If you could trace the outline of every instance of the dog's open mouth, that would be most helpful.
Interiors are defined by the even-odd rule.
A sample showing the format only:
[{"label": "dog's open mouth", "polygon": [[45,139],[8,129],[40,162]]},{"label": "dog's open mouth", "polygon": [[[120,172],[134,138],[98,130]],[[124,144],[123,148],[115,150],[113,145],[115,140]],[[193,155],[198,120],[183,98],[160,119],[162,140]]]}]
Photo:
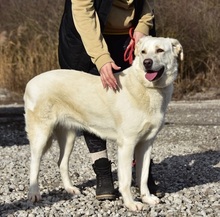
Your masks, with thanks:
[{"label": "dog's open mouth", "polygon": [[154,81],[160,78],[162,75],[164,71],[164,67],[162,67],[159,71],[147,70],[145,76],[146,79],[150,81]]}]

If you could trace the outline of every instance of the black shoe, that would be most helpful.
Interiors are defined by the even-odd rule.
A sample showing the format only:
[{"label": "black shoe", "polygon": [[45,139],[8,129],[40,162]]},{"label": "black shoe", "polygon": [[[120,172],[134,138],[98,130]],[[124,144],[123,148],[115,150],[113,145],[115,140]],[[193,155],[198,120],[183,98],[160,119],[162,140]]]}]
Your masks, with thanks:
[{"label": "black shoe", "polygon": [[165,197],[164,196],[165,194],[162,188],[155,184],[155,181],[152,174],[152,169],[153,161],[151,160],[149,172],[148,185],[149,190],[151,194],[153,194],[159,198]]},{"label": "black shoe", "polygon": [[[156,185],[155,181],[152,174],[152,167],[153,163],[152,159],[150,163],[149,174],[148,181],[147,183],[150,193],[153,194],[159,198],[160,198],[164,197],[165,193],[164,194],[164,189],[161,188],[161,186]],[[132,173],[133,173],[132,178],[133,183],[135,183],[135,172],[136,162],[134,159],[132,165],[133,170]]]},{"label": "black shoe", "polygon": [[116,198],[113,181],[111,169],[111,162],[106,158],[101,158],[97,160],[96,160],[94,164],[92,165],[94,170],[96,174],[96,183],[97,181],[96,188],[96,198],[99,200],[112,200]]}]

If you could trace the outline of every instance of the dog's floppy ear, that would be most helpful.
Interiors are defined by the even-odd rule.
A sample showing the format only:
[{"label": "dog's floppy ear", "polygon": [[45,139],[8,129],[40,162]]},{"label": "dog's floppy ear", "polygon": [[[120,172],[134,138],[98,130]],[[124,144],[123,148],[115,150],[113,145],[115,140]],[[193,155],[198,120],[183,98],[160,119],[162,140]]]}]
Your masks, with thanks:
[{"label": "dog's floppy ear", "polygon": [[137,56],[140,51],[140,43],[141,45],[142,38],[138,40],[140,41],[137,42],[137,44],[135,44],[134,55]]},{"label": "dog's floppy ear", "polygon": [[147,40],[145,39],[153,36],[142,36],[144,37],[140,38],[138,42],[135,46],[134,54],[136,57],[139,53],[141,49],[141,44],[144,39]]},{"label": "dog's floppy ear", "polygon": [[171,41],[172,46],[174,54],[178,57],[179,57],[179,58],[182,62],[184,58],[182,45],[180,43],[177,39],[170,39]]}]

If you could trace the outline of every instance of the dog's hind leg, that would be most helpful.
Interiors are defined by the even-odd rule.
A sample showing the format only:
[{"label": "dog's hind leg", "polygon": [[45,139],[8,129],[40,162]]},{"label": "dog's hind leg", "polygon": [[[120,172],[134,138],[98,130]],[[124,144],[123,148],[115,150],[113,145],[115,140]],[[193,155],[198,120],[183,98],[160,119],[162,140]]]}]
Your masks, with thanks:
[{"label": "dog's hind leg", "polygon": [[34,202],[40,200],[41,198],[38,181],[39,172],[40,166],[40,162],[42,158],[43,155],[46,151],[51,145],[52,141],[49,131],[50,129],[39,123],[37,126],[37,124],[35,125],[32,121],[31,126],[32,124],[31,128],[26,127],[27,130],[30,143],[31,154],[30,173],[30,186],[28,195],[28,199]]},{"label": "dog's hind leg", "polygon": [[136,169],[136,180],[137,184],[140,188],[141,198],[142,198],[142,202],[152,205],[159,203],[159,198],[152,194],[150,194],[149,189],[147,185],[147,183],[149,175],[150,160],[153,141],[154,140],[150,140],[148,141],[139,143],[135,149]]},{"label": "dog's hind leg", "polygon": [[134,143],[130,142],[132,141],[128,139],[125,141],[123,141],[122,146],[120,143],[118,146],[118,166],[119,186],[119,191],[121,192],[124,202],[125,206],[129,208],[130,210],[135,211],[141,210],[143,208],[143,204],[140,202],[134,201],[134,200],[131,193],[131,189],[132,171],[132,164],[134,149]]},{"label": "dog's hind leg", "polygon": [[76,131],[75,133],[74,129],[69,129],[58,126],[55,131],[58,142],[60,149],[60,154],[58,162],[58,167],[59,165],[61,175],[65,190],[69,193],[74,194],[80,194],[80,193],[79,189],[73,186],[69,175],[69,160],[73,147],[76,136]]}]

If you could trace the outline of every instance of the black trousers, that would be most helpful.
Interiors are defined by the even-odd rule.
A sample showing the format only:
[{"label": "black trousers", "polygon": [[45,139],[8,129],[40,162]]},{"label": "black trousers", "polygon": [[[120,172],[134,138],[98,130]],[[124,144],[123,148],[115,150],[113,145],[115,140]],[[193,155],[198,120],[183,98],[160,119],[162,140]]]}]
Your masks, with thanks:
[{"label": "black trousers", "polygon": [[[61,68],[66,69],[70,69],[81,70],[87,72],[91,74],[94,74],[94,76],[98,76],[100,75],[96,67],[91,61],[88,56],[83,46],[79,50],[79,47],[76,49],[69,47],[69,45],[68,44],[65,48],[65,44],[60,44],[59,47],[59,63]],[[124,62],[123,58],[124,52],[124,45],[127,41],[128,37],[128,35],[104,35],[104,37],[108,46],[108,48],[112,58],[118,66],[120,66],[122,70],[130,66],[128,62]],[[105,150],[106,148],[106,141],[95,135],[88,132],[83,132],[86,143],[88,147],[90,153],[93,153]],[[71,53],[75,51],[79,52],[79,55],[73,54]]]}]

